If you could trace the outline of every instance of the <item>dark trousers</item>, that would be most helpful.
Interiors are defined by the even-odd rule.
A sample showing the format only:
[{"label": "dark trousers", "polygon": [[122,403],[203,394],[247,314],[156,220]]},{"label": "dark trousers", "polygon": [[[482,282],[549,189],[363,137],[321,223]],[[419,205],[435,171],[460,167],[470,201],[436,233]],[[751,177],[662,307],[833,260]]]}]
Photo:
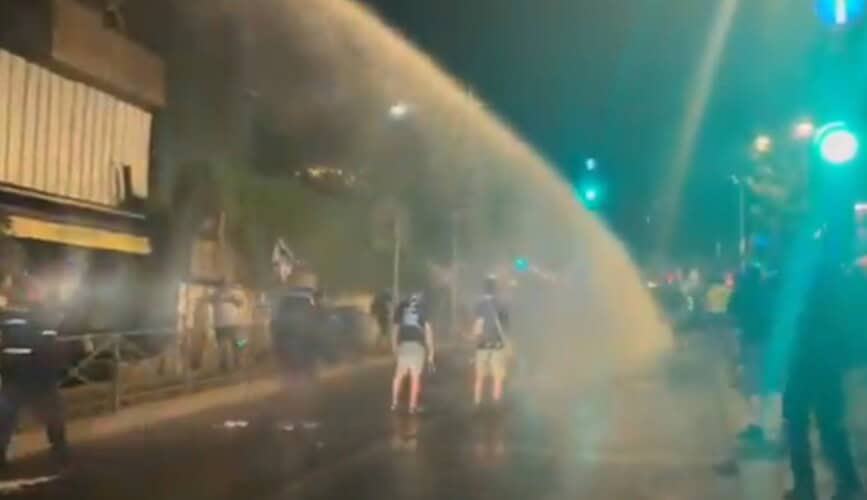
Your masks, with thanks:
[{"label": "dark trousers", "polygon": [[22,408],[27,407],[38,421],[44,426],[48,440],[56,457],[64,462],[68,457],[68,447],[65,430],[65,420],[62,399],[59,389],[54,387],[48,388],[30,388],[4,383],[0,393],[0,444],[3,454],[0,459],[5,459],[12,436],[16,430],[19,412]]},{"label": "dark trousers", "polygon": [[239,364],[238,359],[239,355],[238,350],[238,328],[231,326],[215,327],[215,336],[217,341],[219,353],[220,367],[221,371],[227,371],[237,369]]},{"label": "dark trousers", "polygon": [[853,462],[848,433],[845,427],[845,399],[842,369],[823,369],[821,370],[799,370],[791,374],[784,395],[784,414],[786,421],[790,455],[790,464],[796,489],[808,492],[815,492],[815,479],[809,435],[811,415],[815,415],[823,450],[835,478],[838,490],[843,492],[857,490],[861,485]]}]

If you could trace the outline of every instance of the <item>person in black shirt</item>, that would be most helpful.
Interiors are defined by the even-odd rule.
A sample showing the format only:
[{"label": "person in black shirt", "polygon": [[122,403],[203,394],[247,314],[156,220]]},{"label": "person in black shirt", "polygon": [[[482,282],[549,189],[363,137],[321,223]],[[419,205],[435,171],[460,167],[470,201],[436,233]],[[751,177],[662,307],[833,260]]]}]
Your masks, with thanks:
[{"label": "person in black shirt", "polygon": [[749,443],[775,443],[778,437],[781,394],[780,383],[770,374],[768,363],[771,345],[772,314],[775,306],[776,286],[770,278],[763,276],[762,270],[754,266],[747,268],[737,283],[728,310],[735,320],[738,330],[740,365],[742,370],[741,385],[744,393],[748,400],[750,411],[750,421],[747,427],[739,433],[739,439]]},{"label": "person in black shirt", "polygon": [[392,334],[392,347],[397,359],[397,364],[392,385],[392,412],[397,410],[404,379],[409,375],[411,383],[409,406],[410,415],[415,413],[419,410],[418,402],[421,389],[421,379],[426,360],[429,365],[433,366],[434,360],[434,351],[433,330],[429,321],[421,293],[414,293],[406,300],[401,302],[396,309],[394,317],[394,328]]},{"label": "person in black shirt", "polygon": [[492,398],[494,402],[498,402],[502,399],[504,381],[507,374],[508,359],[506,330],[509,324],[508,312],[498,297],[496,278],[490,277],[485,280],[485,294],[476,309],[476,317],[473,327],[473,334],[477,341],[475,364],[474,402],[476,406],[481,405],[485,379],[490,377],[492,381]]},{"label": "person in black shirt", "polygon": [[371,304],[370,313],[376,322],[378,327],[378,332],[377,345],[379,346],[386,342],[390,335],[390,327],[391,305],[392,300],[389,292],[384,291],[377,294]]},{"label": "person in black shirt", "polygon": [[811,414],[815,416],[821,442],[837,486],[833,500],[849,500],[864,497],[863,487],[854,464],[845,422],[846,408],[846,397],[843,379],[849,362],[848,337],[864,334],[857,327],[858,317],[864,313],[862,302],[865,290],[857,275],[847,273],[832,261],[821,263],[809,285],[805,302],[792,344],[787,383],[784,395],[784,416],[786,421],[790,463],[795,486],[784,498],[791,500],[813,500],[817,498],[809,437]]},{"label": "person in black shirt", "polygon": [[63,406],[58,384],[64,365],[60,349],[56,339],[61,319],[60,311],[48,305],[38,290],[29,293],[29,297],[16,300],[9,309],[0,314],[0,346],[0,375],[2,379],[0,390],[0,446],[2,450],[0,457],[0,466],[6,465],[8,447],[16,427],[19,411],[26,406],[44,426],[56,461],[62,467],[68,466],[69,450],[66,438]]}]

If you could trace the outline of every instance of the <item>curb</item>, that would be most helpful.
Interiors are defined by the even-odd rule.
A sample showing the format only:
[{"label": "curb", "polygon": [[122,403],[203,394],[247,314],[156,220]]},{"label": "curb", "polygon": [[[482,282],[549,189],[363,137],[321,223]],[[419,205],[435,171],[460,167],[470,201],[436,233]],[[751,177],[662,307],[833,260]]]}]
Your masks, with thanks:
[{"label": "curb", "polygon": [[[272,375],[264,378],[199,392],[156,402],[147,403],[123,409],[117,413],[73,420],[67,423],[67,436],[71,445],[86,443],[125,434],[151,426],[186,417],[207,411],[255,400],[266,399],[279,393],[283,386],[279,376]],[[49,446],[40,427],[15,434],[10,451],[10,458],[17,459],[29,457],[49,450]],[[322,380],[332,380],[341,378],[359,370],[387,366],[393,362],[390,356],[370,358],[358,364],[339,365],[323,369],[319,375]]]}]

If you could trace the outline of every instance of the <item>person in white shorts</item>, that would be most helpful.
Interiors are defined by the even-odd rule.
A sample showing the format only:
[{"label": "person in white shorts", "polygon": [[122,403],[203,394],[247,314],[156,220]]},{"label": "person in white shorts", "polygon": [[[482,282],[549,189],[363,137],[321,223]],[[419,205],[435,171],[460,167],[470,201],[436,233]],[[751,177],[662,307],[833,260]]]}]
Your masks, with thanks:
[{"label": "person in white shorts", "polygon": [[400,395],[404,380],[408,375],[410,379],[410,393],[408,409],[410,414],[416,414],[419,410],[418,404],[422,381],[422,375],[426,362],[432,366],[434,361],[434,351],[433,330],[424,308],[422,293],[414,293],[406,300],[401,302],[395,311],[394,326],[392,333],[392,347],[397,359],[397,364],[392,384],[392,411],[396,411],[399,405]]},{"label": "person in white shorts", "polygon": [[508,356],[506,346],[507,339],[505,333],[508,326],[508,314],[505,308],[497,296],[497,287],[496,278],[490,277],[485,280],[485,294],[476,309],[476,317],[473,327],[473,334],[477,341],[475,361],[474,402],[478,408],[482,403],[485,382],[488,377],[492,380],[492,399],[496,404],[502,400],[504,382],[507,375]]}]

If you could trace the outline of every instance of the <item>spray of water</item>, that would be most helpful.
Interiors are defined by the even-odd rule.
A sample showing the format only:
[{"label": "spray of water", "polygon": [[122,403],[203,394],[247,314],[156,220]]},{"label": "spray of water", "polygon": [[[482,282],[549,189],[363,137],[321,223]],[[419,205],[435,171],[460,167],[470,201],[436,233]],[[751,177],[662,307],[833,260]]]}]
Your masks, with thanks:
[{"label": "spray of water", "polygon": [[[563,283],[573,282],[566,292],[554,295],[562,304],[550,304],[551,311],[536,328],[544,332],[552,367],[567,378],[582,370],[588,374],[628,369],[656,357],[668,348],[669,336],[621,244],[576,201],[572,189],[558,177],[552,167],[481,102],[410,43],[357,3],[335,0],[318,1],[315,8],[301,0],[260,0],[241,2],[183,2],[186,16],[205,26],[229,24],[242,43],[236,44],[235,84],[255,95],[252,113],[262,116],[300,151],[294,159],[363,170],[374,181],[377,197],[402,199],[411,213],[407,261],[424,258],[430,247],[448,247],[455,230],[459,233],[462,290],[478,290],[481,278],[515,255],[525,255],[557,273]],[[170,145],[171,157],[180,158],[200,155],[206,141]],[[241,136],[250,116],[239,111],[229,121]],[[595,361],[577,364],[568,359],[556,359],[567,352]],[[455,211],[460,218],[456,229],[453,225]],[[232,99],[229,107],[244,108]]]},{"label": "spray of water", "polygon": [[[547,414],[565,417],[563,441],[577,460],[594,460],[606,452],[628,462],[636,456],[621,454],[633,444],[651,452],[664,450],[672,461],[683,448],[672,448],[672,442],[703,442],[689,416],[708,409],[702,402],[677,400],[653,372],[670,348],[672,338],[621,243],[575,199],[573,189],[556,174],[556,169],[510,129],[505,122],[409,42],[360,5],[342,0],[252,0],[244,1],[190,0],[178,3],[187,26],[174,51],[175,99],[183,102],[165,117],[163,154],[175,170],[192,159],[251,158],[250,131],[263,123],[288,146],[267,148],[263,160],[287,168],[316,164],[334,165],[360,175],[368,184],[373,207],[384,199],[403,202],[410,221],[404,257],[408,267],[430,260],[448,267],[454,240],[459,251],[461,298],[470,305],[484,276],[520,254],[555,278],[514,308],[533,318],[514,332],[519,347],[534,351],[532,369],[540,387],[546,387],[533,402]],[[304,240],[319,241],[318,251],[305,254],[322,268],[362,267],[371,240],[357,230],[372,211],[364,202],[320,200],[322,204],[300,207],[296,212],[315,222],[295,225],[288,241],[303,250]],[[737,1],[725,0],[709,42],[710,57],[702,67],[677,157],[679,165],[686,165]],[[257,184],[246,205],[261,204],[275,188],[286,196],[308,196],[273,179]],[[211,58],[223,63],[218,79],[209,67],[200,69],[195,62]],[[206,45],[216,31],[238,43]],[[388,266],[381,271],[383,284],[390,280]],[[354,235],[351,240],[341,239],[342,232]],[[351,215],[340,207],[352,206]]]}]

